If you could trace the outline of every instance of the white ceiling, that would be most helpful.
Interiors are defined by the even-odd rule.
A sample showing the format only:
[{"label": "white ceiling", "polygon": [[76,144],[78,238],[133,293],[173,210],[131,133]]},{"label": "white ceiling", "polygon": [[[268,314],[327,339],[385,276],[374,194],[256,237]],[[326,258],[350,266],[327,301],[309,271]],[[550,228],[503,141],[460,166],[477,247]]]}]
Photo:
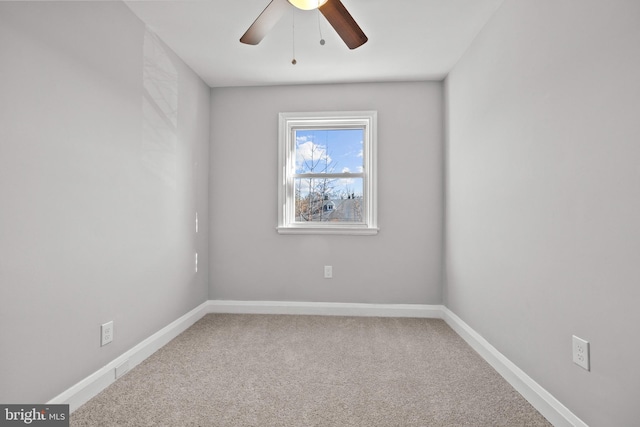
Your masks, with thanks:
[{"label": "white ceiling", "polygon": [[[271,0],[164,0],[160,1],[125,1],[129,8],[211,87],[291,84],[433,80],[444,78],[504,0],[341,0],[370,40],[358,49],[349,50],[326,20],[317,11],[303,11],[292,8],[257,46],[240,44],[239,39]],[[293,22],[295,18],[295,51],[296,65],[290,64],[293,57]],[[327,43],[320,46],[320,30]]]}]

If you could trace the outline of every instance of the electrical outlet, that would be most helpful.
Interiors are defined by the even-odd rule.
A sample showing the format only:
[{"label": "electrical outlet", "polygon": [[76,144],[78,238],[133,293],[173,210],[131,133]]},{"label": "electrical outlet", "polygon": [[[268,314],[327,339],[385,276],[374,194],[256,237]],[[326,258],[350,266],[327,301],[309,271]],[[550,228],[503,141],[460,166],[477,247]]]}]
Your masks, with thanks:
[{"label": "electrical outlet", "polygon": [[113,321],[111,321],[101,325],[101,346],[104,346],[113,341],[113,334],[114,330]]},{"label": "electrical outlet", "polygon": [[590,371],[590,363],[589,342],[582,339],[574,335],[572,338],[573,356],[573,362],[588,371]]},{"label": "electrical outlet", "polygon": [[332,266],[324,266],[324,278],[327,279],[331,279],[332,277]]}]

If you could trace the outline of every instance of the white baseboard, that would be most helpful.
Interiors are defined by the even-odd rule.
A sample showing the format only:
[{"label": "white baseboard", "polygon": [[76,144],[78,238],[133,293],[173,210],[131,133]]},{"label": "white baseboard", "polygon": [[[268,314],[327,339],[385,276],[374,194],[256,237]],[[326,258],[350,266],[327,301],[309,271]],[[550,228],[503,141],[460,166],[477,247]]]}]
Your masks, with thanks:
[{"label": "white baseboard", "polygon": [[581,420],[553,396],[501,353],[473,329],[445,306],[442,317],[451,328],[459,335],[513,387],[535,408],[556,427],[589,427]]},{"label": "white baseboard", "polygon": [[441,318],[444,306],[438,305],[402,304],[376,304],[354,303],[331,303],[309,302],[261,301],[209,300],[208,305],[209,313],[226,313],[231,314],[235,313],[248,314],[277,314],[310,315],[351,316],[383,317]]},{"label": "white baseboard", "polygon": [[69,404],[71,413],[102,391],[116,380],[116,368],[120,368],[118,374],[123,375],[123,368],[127,370],[134,367],[146,359],[159,349],[191,326],[202,317],[207,314],[207,302],[205,302],[146,339],[108,364],[71,387],[49,401],[48,404]]},{"label": "white baseboard", "polygon": [[330,303],[267,301],[248,301],[208,300],[140,343],[105,366],[49,401],[48,404],[69,404],[72,412],[102,391],[116,380],[116,367],[119,375],[136,366],[200,319],[209,313],[248,314],[330,315],[338,316],[395,317],[434,318],[442,319],[502,376],[533,406],[556,427],[589,427],[585,423],[501,353],[455,314],[443,305]]}]

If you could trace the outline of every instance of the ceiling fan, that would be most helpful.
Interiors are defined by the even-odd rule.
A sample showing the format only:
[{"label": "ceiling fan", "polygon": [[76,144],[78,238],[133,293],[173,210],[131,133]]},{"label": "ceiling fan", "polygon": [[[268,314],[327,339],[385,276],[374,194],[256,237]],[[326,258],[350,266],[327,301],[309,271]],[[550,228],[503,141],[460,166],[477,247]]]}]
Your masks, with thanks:
[{"label": "ceiling fan", "polygon": [[257,45],[266,35],[269,30],[277,23],[286,11],[292,6],[304,10],[309,10],[318,9],[332,26],[345,43],[350,49],[354,49],[366,43],[368,39],[350,14],[340,0],[272,0],[240,39],[242,43],[253,45]]}]

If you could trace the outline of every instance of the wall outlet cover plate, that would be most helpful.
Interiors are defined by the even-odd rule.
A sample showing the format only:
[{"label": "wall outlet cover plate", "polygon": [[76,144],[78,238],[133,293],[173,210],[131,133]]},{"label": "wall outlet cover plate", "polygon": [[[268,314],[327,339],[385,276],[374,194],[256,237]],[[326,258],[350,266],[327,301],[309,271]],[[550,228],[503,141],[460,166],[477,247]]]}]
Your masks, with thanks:
[{"label": "wall outlet cover plate", "polygon": [[101,325],[101,346],[107,345],[109,343],[113,341],[113,321],[111,321]]},{"label": "wall outlet cover plate", "polygon": [[589,342],[578,337],[574,335],[572,338],[573,356],[573,362],[588,371],[590,371],[590,361],[589,346]]}]

